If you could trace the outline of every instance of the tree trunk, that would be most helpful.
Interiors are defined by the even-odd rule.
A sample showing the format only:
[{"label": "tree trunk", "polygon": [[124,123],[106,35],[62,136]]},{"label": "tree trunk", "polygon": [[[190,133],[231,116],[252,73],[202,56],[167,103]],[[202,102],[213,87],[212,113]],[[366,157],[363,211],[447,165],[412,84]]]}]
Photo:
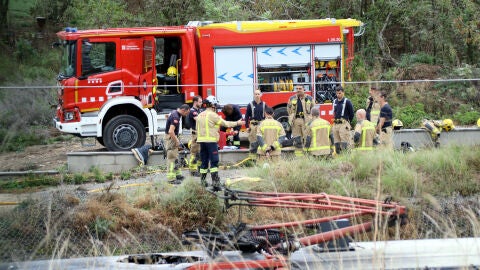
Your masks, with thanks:
[{"label": "tree trunk", "polygon": [[7,33],[7,16],[9,4],[9,0],[0,0],[0,35],[3,36]]}]

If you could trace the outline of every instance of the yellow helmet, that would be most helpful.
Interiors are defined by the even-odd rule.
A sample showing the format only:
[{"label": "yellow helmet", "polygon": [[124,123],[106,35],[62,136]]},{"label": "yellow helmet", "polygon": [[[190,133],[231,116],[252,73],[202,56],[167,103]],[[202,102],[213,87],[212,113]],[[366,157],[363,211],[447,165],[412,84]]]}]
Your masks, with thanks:
[{"label": "yellow helmet", "polygon": [[172,77],[178,76],[177,75],[177,70],[174,66],[170,66],[167,70],[167,76]]},{"label": "yellow helmet", "polygon": [[399,119],[395,119],[394,121],[393,119],[392,126],[394,130],[398,130],[402,128],[403,128],[403,124]]},{"label": "yellow helmet", "polygon": [[455,127],[452,120],[450,119],[444,119],[443,122],[443,128],[445,131],[449,131],[454,129]]}]

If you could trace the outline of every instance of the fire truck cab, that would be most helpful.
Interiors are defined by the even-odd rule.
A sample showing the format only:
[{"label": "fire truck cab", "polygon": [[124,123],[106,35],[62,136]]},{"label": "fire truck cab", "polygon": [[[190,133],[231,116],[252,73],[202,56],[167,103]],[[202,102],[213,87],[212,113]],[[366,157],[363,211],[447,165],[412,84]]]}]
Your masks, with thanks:
[{"label": "fire truck cab", "polygon": [[[263,100],[274,109],[276,116],[288,131],[286,107],[289,97],[293,95],[293,84],[299,83],[304,85],[308,94],[312,95],[319,104],[333,99],[331,94],[335,87],[343,82],[353,58],[354,36],[362,32],[363,24],[355,19],[338,20],[334,19],[275,21],[251,21],[222,23],[192,22],[184,26],[121,28],[86,30],[67,28],[57,34],[63,49],[61,71],[58,76],[58,104],[54,124],[61,131],[84,137],[94,137],[110,151],[124,151],[143,145],[148,135],[152,136],[164,133],[166,118],[170,112],[183,103],[191,103],[194,96],[199,95],[206,97],[213,94],[223,104],[232,103],[245,106],[253,99],[253,90],[257,88],[263,92]],[[359,27],[360,31],[354,34],[354,27]]]}]

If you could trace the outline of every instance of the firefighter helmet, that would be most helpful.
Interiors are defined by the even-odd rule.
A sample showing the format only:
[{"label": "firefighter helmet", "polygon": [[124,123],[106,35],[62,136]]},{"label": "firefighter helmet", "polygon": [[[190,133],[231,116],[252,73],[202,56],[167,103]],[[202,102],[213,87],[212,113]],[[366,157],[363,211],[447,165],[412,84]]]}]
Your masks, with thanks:
[{"label": "firefighter helmet", "polygon": [[203,105],[204,103],[206,107],[217,107],[219,103],[215,96],[208,96],[207,98],[203,100]]},{"label": "firefighter helmet", "polygon": [[443,122],[443,128],[445,131],[449,131],[454,129],[455,127],[452,120],[450,119],[444,119]]},{"label": "firefighter helmet", "polygon": [[178,76],[177,75],[177,70],[174,66],[170,66],[167,70],[167,76],[172,77]]},{"label": "firefighter helmet", "polygon": [[393,119],[392,126],[394,130],[398,130],[402,128],[403,128],[403,124],[399,119],[395,119],[394,121]]}]

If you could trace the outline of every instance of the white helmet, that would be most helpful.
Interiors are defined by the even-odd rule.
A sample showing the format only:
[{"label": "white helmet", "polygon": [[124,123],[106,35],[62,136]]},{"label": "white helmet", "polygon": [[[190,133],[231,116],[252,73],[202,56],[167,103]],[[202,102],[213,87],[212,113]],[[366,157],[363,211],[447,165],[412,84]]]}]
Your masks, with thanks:
[{"label": "white helmet", "polygon": [[215,96],[208,96],[207,98],[203,100],[203,104],[207,105],[205,106],[208,107],[216,107],[220,104],[219,103]]}]

